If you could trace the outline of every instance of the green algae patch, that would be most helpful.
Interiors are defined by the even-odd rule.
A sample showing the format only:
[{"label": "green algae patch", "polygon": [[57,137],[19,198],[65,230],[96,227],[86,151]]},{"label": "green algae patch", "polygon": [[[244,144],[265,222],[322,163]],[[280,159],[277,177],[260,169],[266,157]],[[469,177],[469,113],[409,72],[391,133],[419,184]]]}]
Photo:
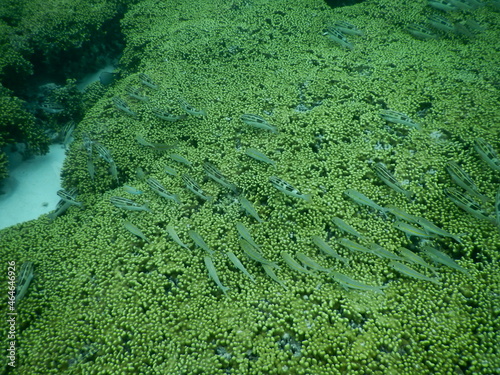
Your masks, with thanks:
[{"label": "green algae patch", "polygon": [[[490,27],[476,38],[450,37],[422,41],[412,37],[403,26],[424,21],[430,11],[424,0],[410,4],[388,1],[369,1],[359,5],[331,10],[321,1],[212,1],[201,4],[140,2],[130,8],[121,22],[127,45],[121,60],[125,76],[96,101],[80,124],[64,165],[63,182],[66,189],[76,188],[85,208],[73,207],[50,223],[46,217],[1,231],[2,260],[33,261],[36,275],[18,308],[18,370],[31,373],[70,372],[94,373],[329,374],[493,373],[499,365],[495,349],[499,230],[486,221],[479,221],[445,199],[442,189],[453,185],[445,170],[447,160],[457,160],[487,196],[494,199],[500,178],[479,159],[472,147],[475,137],[483,137],[500,151],[494,135],[498,133],[498,86],[493,80],[494,66],[487,63],[499,58],[489,42],[500,27],[499,15],[480,7],[472,15]],[[463,245],[444,237],[434,244],[469,271],[472,278],[443,266],[437,270],[441,285],[403,277],[389,266],[389,261],[371,253],[353,253],[336,243],[341,236],[331,218],[339,216],[366,236],[365,247],[372,241],[394,252],[402,245],[419,254],[420,242],[393,228],[394,218],[352,201],[343,194],[353,188],[384,207],[390,204],[433,222],[454,234],[462,234]],[[368,286],[384,286],[383,293],[344,289],[327,273],[301,274],[287,267],[279,254],[305,254],[322,265]],[[260,264],[246,257],[239,244],[238,221],[248,229],[264,258],[279,265],[274,271],[287,289],[270,279]],[[364,32],[364,36],[349,37],[353,50],[344,49],[322,34],[337,20],[346,20]],[[262,223],[244,213],[235,192],[209,178],[202,167],[208,161],[257,208]],[[371,168],[377,162],[385,163],[403,185],[416,194],[410,201],[381,182]],[[203,261],[204,252],[188,236],[194,229],[214,252],[212,261],[222,284],[230,288],[225,296],[210,277]],[[109,172],[109,164],[93,149],[94,179],[89,175],[84,137],[107,148],[118,169],[117,179]],[[268,181],[275,175],[312,197],[310,202],[281,194]],[[422,131],[385,121],[379,114],[386,109],[403,113],[421,124]],[[127,198],[148,206],[152,212],[126,211],[110,204],[111,197]],[[244,114],[258,115],[276,127],[276,133],[247,126],[239,119]],[[350,263],[346,264],[321,252],[310,239],[317,234]],[[147,178],[154,178],[170,192],[179,196],[180,204],[162,198],[148,187]],[[189,175],[213,201],[205,201],[187,189],[181,175]],[[244,153],[249,147],[258,149],[276,162],[275,166],[253,161]],[[253,284],[224,254],[233,252],[257,282]],[[157,150],[137,143],[137,134],[153,144],[175,144],[174,150]],[[124,220],[140,228],[149,243],[123,228]],[[122,111],[113,104],[112,98],[120,97],[135,115]],[[155,116],[155,109],[181,117],[173,122]],[[186,247],[179,246],[167,234],[171,225]],[[147,101],[129,96],[130,86],[136,88]],[[173,162],[171,153],[184,156],[191,164]],[[123,190],[124,183],[144,193],[135,195]],[[165,164],[175,168],[178,176],[165,173]],[[187,103],[197,111],[183,117]],[[154,84],[144,85],[144,73]]]}]

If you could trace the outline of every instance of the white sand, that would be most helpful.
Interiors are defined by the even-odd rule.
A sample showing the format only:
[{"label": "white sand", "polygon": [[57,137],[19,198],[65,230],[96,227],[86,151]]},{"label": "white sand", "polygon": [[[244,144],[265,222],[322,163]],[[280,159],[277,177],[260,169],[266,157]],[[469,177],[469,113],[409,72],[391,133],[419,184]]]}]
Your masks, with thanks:
[{"label": "white sand", "polygon": [[54,210],[57,203],[60,199],[56,193],[61,188],[60,175],[65,155],[65,151],[61,144],[55,144],[50,146],[50,152],[42,156],[37,156],[30,160],[22,161],[19,153],[9,154],[9,177],[5,180],[0,192],[5,193],[0,195],[0,229],[22,222],[35,219],[41,215]]}]

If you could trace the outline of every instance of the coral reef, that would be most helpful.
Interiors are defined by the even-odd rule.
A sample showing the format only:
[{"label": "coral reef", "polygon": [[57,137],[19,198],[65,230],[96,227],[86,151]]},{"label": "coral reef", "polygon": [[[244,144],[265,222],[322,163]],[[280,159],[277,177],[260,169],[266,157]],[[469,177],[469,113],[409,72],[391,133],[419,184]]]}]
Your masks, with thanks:
[{"label": "coral reef", "polygon": [[[500,181],[500,175],[480,159],[472,146],[475,139],[482,136],[499,152],[498,53],[493,46],[500,32],[500,15],[487,7],[449,14],[458,23],[472,18],[488,28],[471,36],[451,35],[425,40],[416,39],[404,27],[424,22],[435,11],[424,1],[375,0],[333,9],[320,0],[246,0],[197,2],[144,0],[130,7],[121,23],[127,44],[121,61],[125,75],[85,112],[65,161],[63,183],[66,189],[76,188],[83,207],[73,206],[52,222],[45,217],[0,231],[1,260],[33,261],[35,277],[18,308],[18,372],[25,373],[218,374],[492,374],[500,368],[498,345],[499,230],[489,222],[476,219],[446,199],[442,189],[454,185],[444,168],[449,160],[456,160],[472,176],[481,192],[494,200]],[[402,245],[418,253],[422,238],[408,237],[394,227],[394,216],[357,204],[343,194],[353,188],[383,206],[391,204],[460,236],[461,244],[451,238],[433,239],[434,245],[468,270],[470,276],[447,267],[438,267],[439,284],[407,277],[390,268],[388,260],[369,253],[351,252],[335,242],[346,235],[331,220],[336,216],[346,221],[370,240],[394,252]],[[290,269],[279,254],[306,254],[318,263],[368,285],[385,286],[380,293],[343,288],[326,273],[303,274]],[[267,276],[260,264],[246,257],[239,244],[238,221],[248,229],[265,258],[280,265],[274,270],[287,289]],[[244,212],[235,192],[207,177],[202,168],[205,162],[211,163],[253,204],[262,222]],[[353,48],[344,49],[322,33],[337,20],[347,21],[363,31],[364,36],[347,36]],[[371,166],[382,161],[413,194],[410,199],[380,182]],[[224,294],[210,277],[204,263],[205,251],[190,240],[189,230],[195,230],[215,253],[212,261],[221,283],[230,289]],[[118,170],[117,178],[109,171],[110,163],[92,151],[93,179],[89,173],[88,138],[108,150]],[[422,130],[384,121],[379,113],[386,108],[406,114],[420,124]],[[312,198],[311,202],[281,193],[269,183],[269,176],[278,176]],[[276,133],[248,126],[239,119],[242,114],[257,114],[278,129]],[[109,203],[117,195],[146,205],[153,212],[123,210]],[[313,234],[325,239],[349,264],[325,255],[310,241]],[[180,204],[152,192],[146,178],[154,178],[169,191],[179,195]],[[187,173],[213,200],[204,201],[187,189],[181,176]],[[246,156],[245,150],[255,147],[277,163],[273,166]],[[233,251],[256,280],[255,284],[225,256]],[[180,116],[177,121],[167,121],[155,116],[155,108]],[[124,228],[124,222],[134,224],[149,243]],[[174,228],[186,248],[172,240],[166,228]],[[200,116],[185,115],[181,104],[189,103]],[[122,98],[130,112],[118,109],[112,98]],[[169,156],[174,152],[192,164],[178,163]],[[177,177],[165,173],[165,164],[177,170]],[[138,135],[157,147],[148,147],[136,140]],[[177,146],[174,150],[159,150],[161,144]],[[144,73],[155,83],[144,85]],[[129,95],[138,89],[140,100]]]}]

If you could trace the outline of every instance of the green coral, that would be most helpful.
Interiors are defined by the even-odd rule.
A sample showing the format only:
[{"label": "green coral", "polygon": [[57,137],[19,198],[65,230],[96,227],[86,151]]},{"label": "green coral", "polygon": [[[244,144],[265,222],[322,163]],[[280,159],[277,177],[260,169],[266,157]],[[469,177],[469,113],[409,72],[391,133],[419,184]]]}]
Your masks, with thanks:
[{"label": "green coral", "polygon": [[[490,46],[500,26],[499,16],[483,8],[476,11],[478,20],[491,25],[482,38],[464,43],[463,39],[415,40],[400,26],[421,20],[426,2],[369,1],[356,6],[331,10],[321,1],[241,1],[192,4],[180,0],[162,4],[146,0],[131,8],[121,23],[128,43],[122,61],[129,73],[87,112],[64,166],[64,186],[77,188],[86,209],[74,207],[50,224],[45,217],[1,231],[2,260],[34,261],[36,277],[19,309],[19,371],[46,373],[68,371],[96,373],[327,374],[492,374],[500,367],[495,339],[498,328],[498,231],[489,223],[476,220],[445,199],[441,188],[452,185],[443,167],[448,159],[458,160],[475,179],[482,192],[493,198],[498,188],[498,175],[481,162],[470,146],[475,137],[485,137],[498,150],[494,136],[498,131],[498,88],[493,81],[497,52]],[[417,251],[415,245],[392,226],[393,221],[357,205],[342,194],[348,188],[356,189],[382,205],[392,204],[429,219],[453,233],[464,233],[462,246],[449,238],[438,242],[443,250],[471,272],[473,279],[451,269],[439,268],[440,285],[409,279],[393,271],[384,260],[369,254],[351,253],[334,243],[342,235],[330,220],[335,215],[343,218],[372,240],[394,251],[401,245]],[[291,271],[280,258],[281,251],[305,253],[323,265],[369,285],[387,285],[383,294],[344,290],[327,275],[310,276]],[[280,263],[277,276],[287,284],[287,290],[267,277],[259,264],[246,258],[239,246],[235,222],[244,222],[267,259]],[[211,161],[232,182],[238,185],[265,221],[260,224],[245,214],[231,193],[203,175],[202,162]],[[356,48],[347,52],[321,34],[327,25],[342,18],[365,30],[366,37],[351,38]],[[120,184],[108,173],[109,164],[97,158],[94,181],[87,172],[87,153],[82,143],[84,134],[108,148],[118,167]],[[210,278],[203,262],[204,252],[189,241],[189,229],[195,229],[215,252],[214,261],[221,282],[231,289],[225,297]],[[416,194],[412,203],[379,181],[370,166],[381,160]],[[178,97],[209,113],[204,117],[191,117],[172,123],[157,119],[150,111],[155,108],[179,110]],[[178,143],[175,151],[194,163],[191,169],[135,142],[136,133],[155,143]],[[385,123],[378,115],[383,107],[401,111],[422,123],[423,132]],[[203,202],[185,188],[181,178],[164,174],[165,163],[192,176],[215,202]],[[181,206],[156,195],[135,174],[138,167],[181,197]],[[313,193],[312,204],[283,195],[267,181],[272,174],[284,178],[304,193]],[[325,238],[343,256],[350,258],[350,267],[323,255],[309,240],[313,233]],[[262,115],[278,128],[278,135],[247,127],[238,119],[243,112]],[[122,211],[109,204],[111,196],[123,196],[149,205],[154,213]],[[277,168],[248,158],[243,152],[249,147],[256,147],[277,162]],[[254,284],[223,255],[230,250],[236,254],[258,282]],[[137,225],[151,241],[149,245],[123,228],[124,219]],[[113,106],[111,97],[122,97],[138,116],[130,117]],[[146,103],[127,97],[126,86],[138,86],[151,100]],[[180,248],[166,233],[167,224],[174,225],[180,237],[191,249]],[[156,90],[142,86],[137,73],[146,72],[160,87]],[[119,186],[124,182],[146,193],[131,197]],[[391,6],[391,17],[385,18],[380,8]],[[457,61],[453,49],[468,57]]]},{"label": "green coral", "polygon": [[[4,149],[7,145],[19,142],[26,143],[26,149],[24,152],[27,156],[33,154],[43,154],[48,152],[49,140],[44,131],[37,123],[33,115],[25,111],[24,104],[21,100],[13,95],[11,91],[0,85],[0,149]],[[5,154],[1,151],[0,164],[0,180],[7,176],[7,159]]]}]

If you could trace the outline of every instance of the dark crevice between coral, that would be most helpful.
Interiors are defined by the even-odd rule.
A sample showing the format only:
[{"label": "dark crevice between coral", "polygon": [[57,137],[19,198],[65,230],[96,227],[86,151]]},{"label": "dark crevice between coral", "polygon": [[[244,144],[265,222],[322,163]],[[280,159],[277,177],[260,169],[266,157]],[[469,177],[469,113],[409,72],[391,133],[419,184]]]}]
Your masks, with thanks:
[{"label": "dark crevice between coral", "polygon": [[362,0],[325,0],[325,3],[332,8],[355,5],[356,4],[361,3],[364,1]]},{"label": "dark crevice between coral", "polygon": [[[0,67],[0,90],[3,86],[2,96],[4,101],[0,107],[2,111],[5,105],[17,100],[17,109],[10,109],[14,121],[4,116],[3,122],[8,125],[0,124],[0,149],[9,144],[25,144],[26,156],[47,153],[49,144],[57,139],[58,134],[62,134],[63,127],[71,121],[76,124],[83,118],[85,105],[82,93],[76,89],[76,81],[116,61],[124,47],[124,38],[120,28],[120,21],[126,11],[125,7],[117,6],[114,16],[93,29],[87,26],[87,35],[83,34],[80,41],[76,40],[74,47],[59,45],[65,33],[72,30],[52,30],[58,35],[52,40],[35,40],[29,38],[29,30],[13,30],[6,43],[19,49],[21,54],[15,62]],[[0,180],[6,176],[6,157],[0,153]],[[60,109],[46,111],[42,105],[47,103],[58,105]],[[19,40],[24,41],[21,47],[14,43]],[[9,128],[9,120],[15,128]],[[10,25],[16,23],[9,18]]]}]

